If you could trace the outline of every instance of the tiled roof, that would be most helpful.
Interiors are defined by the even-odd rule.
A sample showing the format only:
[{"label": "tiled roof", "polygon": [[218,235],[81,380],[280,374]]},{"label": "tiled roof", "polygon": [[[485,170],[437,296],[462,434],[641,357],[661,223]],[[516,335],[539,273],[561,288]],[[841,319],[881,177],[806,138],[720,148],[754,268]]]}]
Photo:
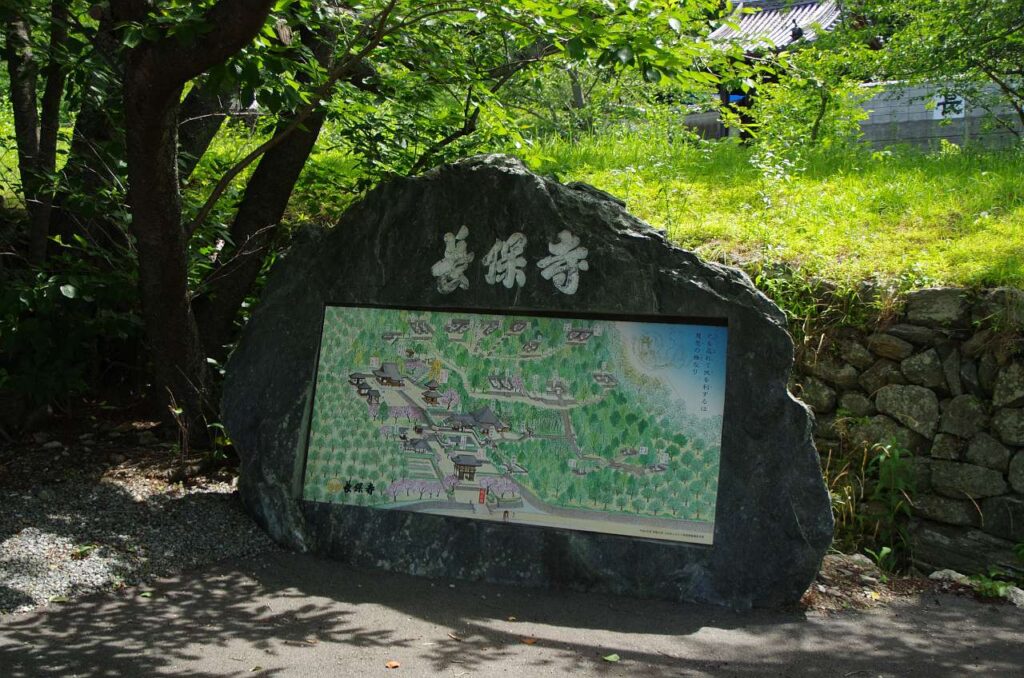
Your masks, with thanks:
[{"label": "tiled roof", "polygon": [[[836,0],[827,0],[823,2],[810,2],[770,0],[765,1],[751,1],[738,3],[731,22],[737,26],[722,25],[711,33],[710,38],[716,41],[740,41],[746,50],[759,49],[783,49],[798,40],[815,40],[815,30],[831,31],[840,20],[841,10]],[[744,7],[759,10],[752,13],[742,13]]]}]

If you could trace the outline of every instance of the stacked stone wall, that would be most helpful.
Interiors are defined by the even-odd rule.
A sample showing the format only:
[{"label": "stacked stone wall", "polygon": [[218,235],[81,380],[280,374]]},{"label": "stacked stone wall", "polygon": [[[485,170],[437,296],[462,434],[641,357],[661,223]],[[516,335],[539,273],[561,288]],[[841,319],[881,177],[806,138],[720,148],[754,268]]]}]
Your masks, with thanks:
[{"label": "stacked stone wall", "polygon": [[799,356],[792,389],[816,413],[815,440],[821,454],[841,454],[875,445],[894,443],[911,455],[915,478],[910,529],[914,560],[921,566],[983,573],[993,566],[1021,567],[1013,548],[1024,540],[1024,290],[1005,288],[981,291],[953,288],[934,288],[909,293],[900,315],[874,331],[839,327],[805,343],[813,348]]}]

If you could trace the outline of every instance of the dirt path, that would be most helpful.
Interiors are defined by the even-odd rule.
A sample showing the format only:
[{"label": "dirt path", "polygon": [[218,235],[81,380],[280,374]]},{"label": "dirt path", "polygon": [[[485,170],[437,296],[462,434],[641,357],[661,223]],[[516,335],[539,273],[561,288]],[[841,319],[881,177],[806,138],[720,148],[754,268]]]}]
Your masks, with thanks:
[{"label": "dirt path", "polygon": [[[159,581],[151,587],[97,595],[32,613],[0,619],[0,665],[8,678],[48,675],[128,676],[510,676],[808,676],[952,678],[975,673],[991,676],[1019,676],[1024,662],[1024,615],[1014,607],[982,604],[967,598],[935,593],[906,597],[876,610],[830,614],[796,610],[731,612],[723,609],[577,593],[542,592],[358,570],[308,556],[274,553],[257,561],[232,561],[202,572]],[[390,671],[385,665],[393,660],[401,666]]]}]

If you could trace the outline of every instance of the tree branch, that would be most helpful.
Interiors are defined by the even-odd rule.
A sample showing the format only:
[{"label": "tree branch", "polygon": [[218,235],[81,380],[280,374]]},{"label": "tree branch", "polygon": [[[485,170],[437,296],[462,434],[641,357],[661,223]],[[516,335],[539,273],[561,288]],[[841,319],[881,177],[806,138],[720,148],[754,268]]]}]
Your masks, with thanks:
[{"label": "tree branch", "polygon": [[[186,227],[186,235],[190,237],[205,220],[231,183],[242,171],[262,155],[279,144],[290,134],[301,126],[322,104],[322,100],[328,97],[333,86],[341,79],[347,77],[360,68],[366,57],[379,46],[380,42],[393,30],[386,30],[387,22],[398,0],[390,0],[374,21],[370,22],[349,45],[346,56],[331,70],[327,79],[312,93],[311,103],[297,110],[292,120],[286,127],[258,146],[227,171],[218,182],[194,218]],[[355,54],[351,54],[351,46],[363,35],[370,35],[366,45]],[[373,26],[372,32],[368,33],[367,28]]]},{"label": "tree branch", "polygon": [[[220,0],[203,15],[203,22],[216,37],[212,40],[196,37],[186,42],[178,37],[167,36],[153,42],[143,42],[136,49],[140,50],[140,63],[145,62],[144,67],[152,72],[154,80],[151,85],[155,96],[168,96],[180,86],[226,60],[249,43],[265,21],[274,0]],[[150,4],[144,0],[111,0],[110,7],[118,21],[143,22],[150,11]]]}]

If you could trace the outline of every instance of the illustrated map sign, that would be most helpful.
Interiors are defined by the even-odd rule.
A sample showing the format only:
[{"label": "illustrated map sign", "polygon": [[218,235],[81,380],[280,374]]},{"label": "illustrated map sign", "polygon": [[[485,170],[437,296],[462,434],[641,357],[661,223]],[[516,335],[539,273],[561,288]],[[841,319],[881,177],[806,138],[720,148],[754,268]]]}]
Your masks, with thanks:
[{"label": "illustrated map sign", "polygon": [[727,328],[722,323],[658,317],[657,321],[594,315],[573,318],[549,315],[519,315],[357,306],[325,307],[304,473],[303,496],[306,500],[704,544],[713,543],[725,392]]}]

